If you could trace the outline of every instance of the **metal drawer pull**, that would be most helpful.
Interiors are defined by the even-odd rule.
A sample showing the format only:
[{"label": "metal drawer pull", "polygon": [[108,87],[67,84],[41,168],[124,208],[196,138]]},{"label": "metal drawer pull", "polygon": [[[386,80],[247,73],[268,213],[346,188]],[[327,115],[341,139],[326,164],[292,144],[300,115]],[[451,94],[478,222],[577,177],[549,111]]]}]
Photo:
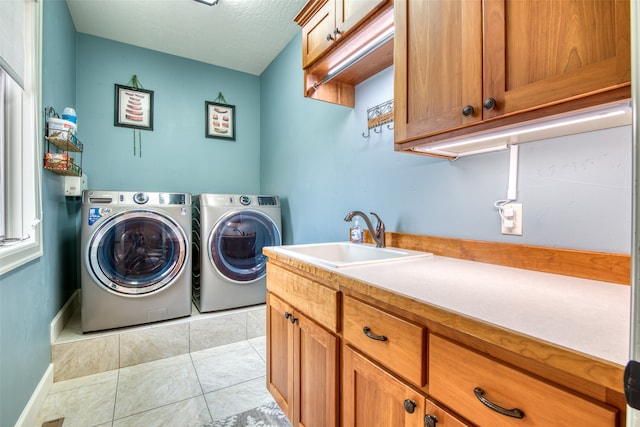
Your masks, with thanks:
[{"label": "metal drawer pull", "polygon": [[489,408],[503,415],[515,418],[523,418],[525,414],[523,411],[517,408],[511,409],[506,409],[488,400],[484,396],[484,390],[479,387],[474,388],[474,393],[480,402]]},{"label": "metal drawer pull", "polygon": [[364,334],[368,337],[375,340],[382,341],[386,341],[387,339],[387,337],[383,335],[377,335],[372,333],[370,328],[367,326],[366,325],[363,329]]}]

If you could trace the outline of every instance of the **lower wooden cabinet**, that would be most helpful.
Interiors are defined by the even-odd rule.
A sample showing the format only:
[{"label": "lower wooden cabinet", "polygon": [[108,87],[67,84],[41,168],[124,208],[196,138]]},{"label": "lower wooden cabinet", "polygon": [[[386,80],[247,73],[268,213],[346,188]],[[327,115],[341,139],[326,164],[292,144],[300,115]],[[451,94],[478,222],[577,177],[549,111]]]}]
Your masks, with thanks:
[{"label": "lower wooden cabinet", "polygon": [[618,412],[616,408],[594,402],[586,398],[535,377],[448,340],[432,334],[429,339],[430,350],[429,359],[429,394],[458,413],[471,419],[479,426],[512,426],[516,427],[549,426],[612,427],[618,425]]},{"label": "lower wooden cabinet", "polygon": [[268,292],[267,297],[267,388],[294,426],[315,427],[330,427],[338,425],[339,345],[338,337],[320,326],[283,300]]},{"label": "lower wooden cabinet", "polygon": [[423,427],[505,426],[524,427],[539,426],[622,427],[625,417],[623,396],[599,386],[577,382],[549,370],[531,370],[518,366],[508,356],[501,361],[492,346],[471,348],[469,343],[443,334],[437,323],[430,324],[388,304],[380,307],[373,298],[347,289],[346,293],[334,284],[335,276],[329,275],[318,280],[306,271],[296,274],[293,270],[270,264],[267,275],[267,388],[295,427]]},{"label": "lower wooden cabinet", "polygon": [[426,426],[449,427],[462,427],[468,425],[393,376],[349,346],[345,346],[343,350],[343,390],[342,423],[343,427],[387,427],[391,426],[404,427],[422,427]]}]

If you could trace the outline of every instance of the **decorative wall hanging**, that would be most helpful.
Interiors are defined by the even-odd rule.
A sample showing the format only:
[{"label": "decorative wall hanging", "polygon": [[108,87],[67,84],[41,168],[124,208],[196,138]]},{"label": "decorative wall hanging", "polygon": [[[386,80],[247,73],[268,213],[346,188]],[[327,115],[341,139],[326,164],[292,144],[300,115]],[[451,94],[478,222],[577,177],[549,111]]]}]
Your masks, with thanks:
[{"label": "decorative wall hanging", "polygon": [[140,130],[153,130],[153,91],[143,89],[136,75],[133,75],[127,86],[115,84],[115,91],[114,126],[126,127],[134,129],[134,142],[133,149],[134,157],[136,154],[136,135],[135,131],[137,128],[139,142],[138,153],[141,158],[141,135]]},{"label": "decorative wall hanging", "polygon": [[394,100],[390,100],[367,109],[368,127],[367,133],[362,133],[363,138],[369,138],[371,129],[373,129],[375,133],[382,133],[382,124],[387,124],[386,127],[390,130],[394,129],[388,124],[394,120]]},{"label": "decorative wall hanging", "polygon": [[206,123],[205,128],[205,136],[208,138],[216,138],[234,140],[236,139],[235,124],[235,106],[227,104],[221,92],[219,94],[215,101],[205,101],[205,119]]},{"label": "decorative wall hanging", "polygon": [[124,86],[116,84],[115,87],[116,91],[115,95],[116,99],[115,122],[115,126],[127,127],[136,129],[149,130],[153,130],[153,91],[141,89],[130,86]]}]

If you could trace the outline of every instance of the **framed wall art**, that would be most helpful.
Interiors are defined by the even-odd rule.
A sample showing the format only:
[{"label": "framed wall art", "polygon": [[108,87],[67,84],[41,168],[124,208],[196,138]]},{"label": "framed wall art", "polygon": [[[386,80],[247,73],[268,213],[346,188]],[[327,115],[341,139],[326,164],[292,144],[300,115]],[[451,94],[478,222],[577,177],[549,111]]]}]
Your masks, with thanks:
[{"label": "framed wall art", "polygon": [[115,84],[115,110],[114,125],[124,127],[146,130],[153,130],[153,91]]},{"label": "framed wall art", "polygon": [[206,119],[205,136],[208,138],[218,138],[222,139],[235,140],[236,136],[235,125],[235,106],[226,104],[208,101],[205,101],[205,121]]}]

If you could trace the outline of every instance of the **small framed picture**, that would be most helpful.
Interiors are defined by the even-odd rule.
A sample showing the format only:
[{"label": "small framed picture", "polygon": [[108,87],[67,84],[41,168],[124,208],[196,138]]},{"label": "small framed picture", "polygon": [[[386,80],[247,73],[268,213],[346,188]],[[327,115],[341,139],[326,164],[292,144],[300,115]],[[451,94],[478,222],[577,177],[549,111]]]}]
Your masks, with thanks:
[{"label": "small framed picture", "polygon": [[141,89],[115,84],[115,108],[114,125],[124,127],[146,130],[153,130],[153,91]]},{"label": "small framed picture", "polygon": [[205,101],[205,121],[206,119],[205,136],[208,138],[217,138],[235,140],[236,135],[235,128],[235,106],[231,105],[207,101]]}]

